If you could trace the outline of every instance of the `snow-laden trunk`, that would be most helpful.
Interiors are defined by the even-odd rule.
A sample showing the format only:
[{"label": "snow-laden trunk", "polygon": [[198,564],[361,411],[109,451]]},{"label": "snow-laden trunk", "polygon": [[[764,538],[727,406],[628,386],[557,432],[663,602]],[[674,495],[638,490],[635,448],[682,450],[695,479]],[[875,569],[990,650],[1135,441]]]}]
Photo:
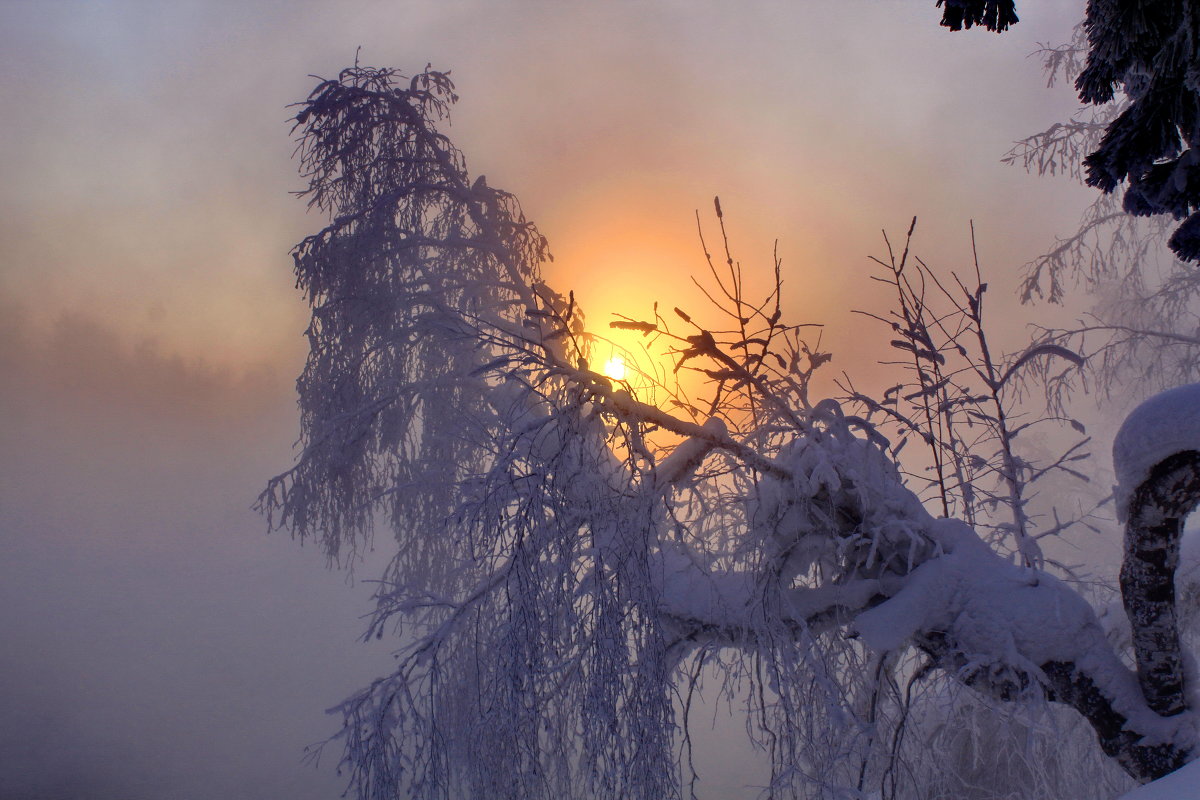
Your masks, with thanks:
[{"label": "snow-laden trunk", "polygon": [[1115,492],[1118,514],[1126,524],[1124,561],[1121,573],[1121,587],[1126,611],[1129,618],[1140,685],[1149,705],[1163,717],[1189,711],[1184,661],[1177,620],[1175,581],[1184,518],[1200,504],[1200,383],[1165,391],[1141,404],[1127,418],[1115,438],[1113,454],[1118,483]]},{"label": "snow-laden trunk", "polygon": [[1179,563],[1180,540],[1184,519],[1200,502],[1200,452],[1188,450],[1170,456],[1154,467],[1148,479],[1138,487],[1130,501],[1126,524],[1125,553],[1120,579],[1125,608],[1130,621],[1140,685],[1149,705],[1160,715],[1171,716],[1189,709],[1186,693],[1183,651],[1181,647],[1176,607],[1175,573]]}]

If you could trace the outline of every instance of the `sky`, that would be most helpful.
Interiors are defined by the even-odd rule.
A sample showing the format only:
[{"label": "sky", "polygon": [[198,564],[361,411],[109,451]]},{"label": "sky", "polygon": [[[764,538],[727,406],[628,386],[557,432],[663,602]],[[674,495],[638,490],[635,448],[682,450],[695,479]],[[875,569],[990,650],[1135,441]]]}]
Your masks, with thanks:
[{"label": "sky", "polygon": [[[1011,297],[1021,265],[1073,230],[1090,191],[999,163],[1013,141],[1067,117],[1076,106],[1068,88],[1046,89],[1036,48],[1068,39],[1083,3],[1054,0],[1021,4],[1022,22],[1007,34],[944,31],[932,0],[612,1],[80,2],[0,0],[0,549],[0,798],[321,798],[338,796],[335,745],[315,770],[302,762],[303,749],[337,728],[323,711],[389,667],[388,646],[359,644],[374,571],[387,543],[352,573],[327,569],[320,553],[267,528],[249,508],[267,478],[290,465],[297,424],[292,384],[303,363],[306,308],[293,286],[289,249],[323,222],[299,200],[288,106],[356,59],[370,65],[450,70],[461,97],[448,132],[489,184],[515,193],[551,243],[550,284],[575,291],[592,321],[646,313],[654,300],[692,310],[704,305],[688,278],[705,268],[695,230],[697,209],[711,234],[711,198],[720,194],[735,253],[752,276],[766,276],[778,245],[790,318],[825,323],[823,338],[839,369],[869,373],[885,339],[847,309],[881,307],[867,257],[884,254],[883,229],[897,239],[918,215],[916,250],[933,266],[968,266],[972,219],[1003,331],[1018,347],[1024,323],[1045,311],[1022,307]],[[734,766],[715,780],[742,780]]]}]

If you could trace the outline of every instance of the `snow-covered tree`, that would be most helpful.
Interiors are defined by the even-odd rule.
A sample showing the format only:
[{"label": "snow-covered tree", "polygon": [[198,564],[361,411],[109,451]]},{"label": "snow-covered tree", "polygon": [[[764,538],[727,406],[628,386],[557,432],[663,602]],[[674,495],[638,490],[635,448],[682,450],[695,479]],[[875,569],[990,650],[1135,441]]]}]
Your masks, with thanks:
[{"label": "snow-covered tree", "polygon": [[[934,515],[907,485],[893,445],[856,405],[812,398],[811,375],[827,359],[784,320],[778,288],[762,302],[744,296],[736,259],[713,265],[715,324],[682,310],[614,323],[670,346],[676,366],[705,376],[703,401],[677,392],[661,407],[592,368],[594,338],[573,295],[556,292],[540,276],[548,245],[511,195],[468,175],[462,155],[438,129],[455,97],[447,76],[428,69],[408,80],[394,71],[356,67],[318,85],[295,117],[308,198],[331,222],[294,249],[297,281],[313,308],[309,359],[299,383],[303,448],[294,467],[271,481],[260,501],[275,523],[321,543],[331,560],[353,558],[382,524],[394,535],[395,555],[381,581],[369,635],[399,637],[396,669],[341,704],[343,761],[360,798],[665,798],[685,796],[691,783],[688,716],[695,687],[712,680],[746,705],[748,734],[770,759],[768,797],[931,797],[933,784],[950,787],[951,750],[978,754],[994,731],[986,721],[1009,707],[1045,711],[1021,718],[1027,729],[1063,723],[1062,705],[1090,725],[1099,748],[1139,782],[1159,778],[1196,757],[1196,723],[1173,591],[1182,520],[1200,498],[1200,390],[1192,386],[1154,400],[1130,417],[1117,443],[1118,499],[1127,534],[1122,591],[1131,622],[1132,670],[1080,592],[1043,568],[1020,535],[1008,551],[975,520]],[[908,307],[895,324],[897,346],[916,361],[921,397],[985,408],[992,400],[941,394],[951,379],[918,366],[945,362],[944,348],[927,337],[948,319]],[[1014,372],[1057,353],[1045,349],[976,370],[997,398]],[[964,352],[962,331],[981,324],[982,283],[960,301],[964,328],[943,332]],[[903,275],[904,256],[891,262],[902,304],[925,303]],[[933,681],[977,698],[975,705],[941,705]],[[897,407],[887,395],[866,407],[877,416]],[[997,474],[1018,469],[1011,453],[997,461]],[[934,415],[917,434],[936,440]]]}]

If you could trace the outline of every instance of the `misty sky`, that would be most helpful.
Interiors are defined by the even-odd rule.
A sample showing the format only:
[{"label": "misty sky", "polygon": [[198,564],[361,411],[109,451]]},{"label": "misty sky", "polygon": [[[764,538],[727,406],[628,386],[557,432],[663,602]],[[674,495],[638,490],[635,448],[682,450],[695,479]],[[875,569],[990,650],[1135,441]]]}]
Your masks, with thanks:
[{"label": "misty sky", "polygon": [[[319,772],[301,764],[302,748],[337,728],[324,710],[389,666],[387,647],[357,645],[374,567],[328,572],[318,551],[273,534],[248,508],[267,477],[288,467],[297,428],[291,385],[303,362],[305,308],[293,287],[288,250],[322,222],[288,192],[299,189],[286,107],[359,56],[364,64],[451,70],[461,95],[450,134],[491,185],[513,191],[552,243],[551,284],[576,292],[592,319],[696,300],[686,277],[703,266],[693,215],[721,194],[737,253],[748,269],[767,269],[778,238],[792,319],[822,322],[840,368],[868,367],[885,343],[844,312],[872,302],[866,256],[883,253],[882,228],[898,236],[918,214],[917,250],[933,265],[967,266],[972,218],[996,294],[1011,294],[1020,266],[1073,229],[1090,191],[1000,164],[1011,142],[1068,116],[1076,105],[1068,88],[1046,89],[1035,48],[1067,40],[1083,2],[1025,2],[1020,25],[1007,34],[945,32],[932,0],[475,2],[75,2],[0,0],[0,639],[0,798],[323,798],[342,789],[328,752]],[[1036,312],[997,298],[1015,336]]]}]

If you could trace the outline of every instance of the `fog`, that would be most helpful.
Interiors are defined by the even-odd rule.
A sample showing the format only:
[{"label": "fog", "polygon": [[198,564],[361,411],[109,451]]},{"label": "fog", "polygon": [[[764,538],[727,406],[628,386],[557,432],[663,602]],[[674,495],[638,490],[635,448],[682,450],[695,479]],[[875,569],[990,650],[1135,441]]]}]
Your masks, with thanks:
[{"label": "fog", "polygon": [[[839,368],[869,365],[878,355],[842,311],[873,296],[863,288],[867,254],[882,252],[881,228],[900,233],[919,214],[918,245],[930,263],[963,264],[972,218],[998,294],[1012,289],[1019,266],[1071,230],[1090,193],[998,164],[1009,143],[1071,113],[1070,91],[1046,89],[1033,51],[1041,41],[1064,41],[1082,8],[1075,2],[1031,3],[1010,35],[944,32],[932,0],[844,0],[798,3],[362,2],[8,2],[0,6],[0,174],[0,640],[0,798],[328,798],[341,792],[335,744],[315,768],[302,762],[305,747],[334,732],[337,721],[322,712],[389,667],[388,643],[359,644],[376,564],[330,571],[318,551],[268,529],[250,507],[267,478],[290,465],[297,426],[292,384],[303,362],[304,305],[292,286],[288,249],[322,222],[288,193],[298,189],[286,107],[355,59],[405,69],[450,68],[462,95],[450,134],[489,183],[515,192],[552,243],[551,283],[575,290],[592,317],[694,299],[685,276],[702,265],[693,215],[719,193],[745,263],[768,265],[776,238],[785,261],[788,297],[796,317],[825,322]],[[1011,334],[1019,335],[1026,311],[1010,303]],[[736,762],[715,777],[736,783]]]},{"label": "fog", "polygon": [[323,568],[317,555],[267,531],[248,507],[262,478],[288,459],[287,381],[267,369],[237,378],[205,365],[122,348],[113,333],[95,320],[64,319],[41,344],[13,335],[3,341],[0,460],[5,465],[0,520],[3,579],[0,583],[0,669],[6,688],[0,696],[0,796],[52,798],[333,797],[341,787],[331,772],[300,768],[302,749],[334,731],[321,710],[386,666],[386,652],[354,644],[370,587]]}]

